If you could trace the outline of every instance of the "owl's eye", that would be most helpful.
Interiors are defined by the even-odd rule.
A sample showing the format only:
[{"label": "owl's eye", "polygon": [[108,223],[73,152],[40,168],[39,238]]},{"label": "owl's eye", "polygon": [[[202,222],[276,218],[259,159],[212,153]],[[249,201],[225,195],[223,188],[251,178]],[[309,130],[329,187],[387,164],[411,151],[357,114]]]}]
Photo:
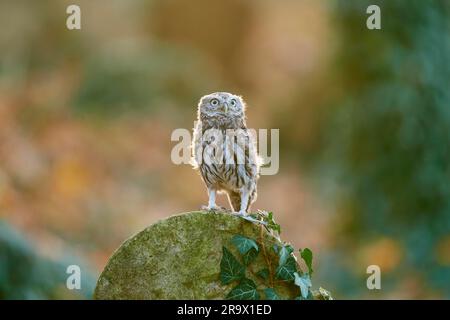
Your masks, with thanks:
[{"label": "owl's eye", "polygon": [[234,106],[232,107],[236,106],[237,103],[235,99],[232,99],[231,102],[231,106]]},{"label": "owl's eye", "polygon": [[219,100],[217,99],[212,99],[210,102],[211,105],[214,106],[218,106],[219,104]]}]

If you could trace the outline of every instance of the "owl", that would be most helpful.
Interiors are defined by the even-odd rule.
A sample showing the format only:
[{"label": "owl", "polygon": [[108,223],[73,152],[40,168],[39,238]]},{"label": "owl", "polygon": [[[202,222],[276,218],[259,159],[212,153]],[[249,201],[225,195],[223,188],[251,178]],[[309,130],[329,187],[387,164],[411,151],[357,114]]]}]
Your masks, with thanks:
[{"label": "owl", "polygon": [[259,177],[260,160],[257,154],[255,141],[246,126],[246,119],[245,114],[246,104],[240,96],[224,92],[217,92],[201,97],[198,106],[197,120],[194,127],[192,150],[192,157],[194,168],[198,170],[207,188],[209,198],[208,205],[201,208],[208,210],[216,210],[220,209],[216,204],[216,193],[226,193],[233,212],[246,217],[251,204],[257,199],[257,181]]}]

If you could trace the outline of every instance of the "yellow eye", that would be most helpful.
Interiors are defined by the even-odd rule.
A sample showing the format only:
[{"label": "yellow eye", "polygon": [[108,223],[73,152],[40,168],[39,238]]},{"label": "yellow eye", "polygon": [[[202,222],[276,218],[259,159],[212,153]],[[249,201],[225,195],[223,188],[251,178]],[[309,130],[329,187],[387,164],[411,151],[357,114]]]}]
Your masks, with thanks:
[{"label": "yellow eye", "polygon": [[211,105],[214,106],[214,107],[219,105],[219,100],[217,99],[212,99],[210,102]]}]

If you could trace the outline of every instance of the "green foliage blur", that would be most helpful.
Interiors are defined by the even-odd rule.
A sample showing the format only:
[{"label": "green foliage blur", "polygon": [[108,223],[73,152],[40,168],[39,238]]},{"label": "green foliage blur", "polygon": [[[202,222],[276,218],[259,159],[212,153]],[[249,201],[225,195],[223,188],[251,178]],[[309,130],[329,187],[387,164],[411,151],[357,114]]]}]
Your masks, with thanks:
[{"label": "green foliage blur", "polygon": [[82,271],[81,284],[81,290],[75,290],[71,291],[67,290],[65,286],[67,277],[66,270],[71,261],[78,263],[79,259],[69,258],[67,255],[66,260],[55,261],[36,255],[35,250],[23,236],[4,222],[0,220],[0,299],[34,299],[90,299],[94,288],[95,280],[87,269],[80,267]]},{"label": "green foliage blur", "polygon": [[[450,3],[446,1],[340,1],[336,6],[335,16],[339,17],[342,37],[340,53],[337,57],[338,88],[341,96],[333,102],[334,110],[328,117],[330,123],[325,133],[323,165],[334,171],[337,184],[334,196],[337,208],[340,234],[336,254],[349,254],[357,243],[363,244],[382,237],[389,237],[403,248],[404,256],[399,267],[398,275],[386,279],[385,283],[390,286],[408,278],[420,278],[425,284],[425,288],[437,288],[450,298],[450,268],[440,263],[435,246],[449,236],[450,226],[450,21]],[[360,12],[370,4],[377,4],[383,9],[382,31],[371,32],[357,27],[361,24]],[[353,283],[355,278],[342,276],[338,281]],[[337,266],[328,265],[330,272],[337,272]],[[346,289],[350,292],[356,289],[349,285]]]},{"label": "green foliage blur", "polygon": [[[188,165],[174,165],[170,160],[172,130],[179,128],[191,129],[196,116],[196,104],[202,95],[215,91],[228,91],[243,95],[248,104],[247,115],[250,128],[280,128],[280,169],[277,175],[260,177],[257,201],[252,208],[273,211],[283,231],[282,238],[297,248],[310,248],[314,253],[314,280],[332,292],[334,298],[450,298],[450,25],[450,2],[446,0],[347,0],[249,1],[245,0],[197,1],[133,0],[76,1],[82,12],[82,29],[68,31],[65,26],[67,1],[1,0],[0,19],[6,27],[0,29],[0,219],[0,298],[89,298],[98,275],[115,249],[128,237],[152,223],[176,213],[198,209],[206,200],[206,191],[199,177]],[[66,265],[77,264],[74,257],[92,267],[80,293],[65,290]],[[366,29],[367,7],[374,3],[381,7],[381,30]],[[380,265],[382,290],[367,290],[367,266]],[[228,206],[225,199],[219,198],[219,205]]]}]

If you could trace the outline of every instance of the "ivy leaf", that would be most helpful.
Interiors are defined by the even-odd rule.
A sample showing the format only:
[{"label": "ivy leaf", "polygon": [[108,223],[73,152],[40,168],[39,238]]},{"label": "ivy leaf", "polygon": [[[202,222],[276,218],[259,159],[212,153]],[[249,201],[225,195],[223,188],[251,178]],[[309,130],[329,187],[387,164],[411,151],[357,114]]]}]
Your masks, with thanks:
[{"label": "ivy leaf", "polygon": [[301,297],[304,297],[302,298],[307,299],[309,295],[309,289],[312,285],[309,274],[303,274],[301,277],[296,271],[294,274],[295,278],[294,282],[296,283],[294,284],[300,287]]},{"label": "ivy leaf", "polygon": [[232,254],[229,250],[223,247],[223,255],[221,260],[220,269],[220,279],[223,284],[228,284],[233,281],[238,280],[243,278],[245,274],[245,267],[241,265],[238,261]]},{"label": "ivy leaf", "polygon": [[257,257],[258,253],[258,251],[253,248],[252,248],[243,255],[243,261],[246,266],[247,266]]},{"label": "ivy leaf", "polygon": [[297,264],[295,259],[293,256],[289,256],[284,264],[277,267],[275,274],[275,275],[277,279],[288,280],[292,280],[295,278],[294,273],[298,272],[297,271]]},{"label": "ivy leaf", "polygon": [[281,229],[280,225],[275,222],[273,218],[273,212],[269,212],[268,215],[267,220],[268,224],[267,226],[268,228],[278,232],[279,235],[281,233]]},{"label": "ivy leaf", "polygon": [[308,272],[311,276],[313,272],[312,265],[313,255],[312,251],[308,248],[306,248],[302,250],[301,249],[299,250],[301,257],[304,261],[306,265],[308,268]]},{"label": "ivy leaf", "polygon": [[281,300],[281,299],[278,295],[273,288],[266,288],[264,291],[266,300]]},{"label": "ivy leaf", "polygon": [[292,257],[292,255],[291,255],[294,250],[292,246],[288,245],[287,246],[283,246],[279,252],[279,266],[285,265],[289,257]]},{"label": "ivy leaf", "polygon": [[251,280],[246,278],[244,278],[239,284],[230,291],[226,298],[232,300],[259,300],[260,298],[259,294],[256,288],[256,284]]},{"label": "ivy leaf", "polygon": [[262,279],[267,280],[269,277],[269,270],[266,268],[263,269],[257,272],[257,276],[261,277]]},{"label": "ivy leaf", "polygon": [[242,255],[246,254],[251,248],[255,249],[257,253],[259,249],[259,248],[255,241],[253,240],[240,235],[235,235],[232,239],[231,241]]}]

